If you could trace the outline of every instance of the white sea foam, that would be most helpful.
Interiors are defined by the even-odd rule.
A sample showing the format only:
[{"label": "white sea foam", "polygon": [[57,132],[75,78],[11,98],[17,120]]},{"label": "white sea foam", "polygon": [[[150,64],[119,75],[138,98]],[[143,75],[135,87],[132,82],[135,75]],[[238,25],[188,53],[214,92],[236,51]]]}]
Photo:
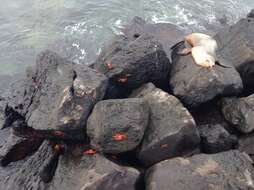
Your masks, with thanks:
[{"label": "white sea foam", "polygon": [[6,72],[7,74],[19,71],[23,68],[25,70],[24,65],[29,65],[33,64],[37,53],[48,47],[52,47],[52,44],[61,43],[53,50],[65,57],[68,53],[68,58],[79,63],[89,63],[93,62],[102,47],[116,34],[121,34],[121,28],[135,16],[139,16],[152,23],[164,22],[176,24],[188,32],[199,31],[215,31],[224,23],[232,24],[240,18],[245,16],[254,6],[254,0],[137,0],[63,0],[59,1],[53,0],[27,0],[25,1],[15,0],[5,1],[5,6],[0,7],[0,28],[1,32],[0,37],[1,50],[0,63],[1,68],[0,73]]}]

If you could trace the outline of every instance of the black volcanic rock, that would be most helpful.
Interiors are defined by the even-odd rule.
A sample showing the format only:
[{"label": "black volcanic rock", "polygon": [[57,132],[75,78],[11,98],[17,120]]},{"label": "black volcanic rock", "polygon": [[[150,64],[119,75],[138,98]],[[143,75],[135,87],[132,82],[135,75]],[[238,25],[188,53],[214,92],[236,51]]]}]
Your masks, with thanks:
[{"label": "black volcanic rock", "polygon": [[99,155],[89,156],[84,156],[80,158],[76,158],[67,154],[66,156],[61,157],[54,179],[51,184],[49,189],[52,190],[60,189],[63,190],[81,190],[79,189],[86,190],[134,190],[137,182],[139,178],[139,173],[136,169],[128,167],[121,167],[111,162],[103,157]]},{"label": "black volcanic rock", "polygon": [[249,95],[251,96],[240,98],[223,98],[221,102],[222,109],[222,113],[224,114],[225,119],[231,123],[236,128],[243,133],[249,133],[253,131],[254,129],[254,108],[253,110],[254,104],[254,95]]},{"label": "black volcanic rock", "polygon": [[139,36],[135,41],[130,41],[127,37],[121,36],[116,37],[114,41],[102,51],[98,58],[93,65],[93,68],[97,70],[106,75],[109,79],[111,84],[120,88],[123,87],[128,89],[132,89],[138,87],[144,83],[148,82],[152,82],[159,83],[166,80],[168,76],[170,68],[169,61],[163,48],[159,41],[152,36],[147,34]]},{"label": "black volcanic rock", "polygon": [[87,125],[87,133],[91,140],[91,145],[97,150],[101,151],[105,153],[120,153],[132,150],[138,146],[142,139],[146,128],[148,123],[149,109],[147,104],[142,99],[136,98],[131,98],[129,99],[107,100],[101,101],[95,105],[93,111],[88,120]]},{"label": "black volcanic rock", "polygon": [[[173,90],[173,94],[181,100],[185,104],[191,107],[194,107],[211,100],[217,96],[230,96],[239,94],[243,90],[242,81],[238,73],[234,67],[226,68],[216,65],[210,69],[199,66],[195,63],[191,55],[183,56],[177,55],[175,52],[184,47],[179,47],[174,50],[172,54],[173,58],[173,62],[172,67],[170,74],[170,84]],[[225,64],[224,60],[220,59],[219,61],[224,64]]]},{"label": "black volcanic rock", "polygon": [[227,151],[229,152],[218,153],[220,154],[206,155],[204,154],[196,155],[190,158],[177,158],[161,162],[155,165],[149,169],[146,175],[146,190],[168,190],[169,188],[173,190],[203,190],[208,189],[215,190],[249,190],[254,188],[253,182],[254,174],[254,170],[252,166],[252,162],[248,156],[238,151]]},{"label": "black volcanic rock", "polygon": [[252,134],[243,135],[239,137],[239,148],[238,146],[239,151],[247,153],[251,158],[254,162],[254,145],[253,147],[254,141],[254,133],[250,133]]},{"label": "black volcanic rock", "polygon": [[253,35],[254,31],[254,27],[253,10],[248,16],[248,18],[241,19],[235,24],[225,29],[217,34],[216,37],[219,47],[218,53],[220,57],[222,57],[227,60],[234,65],[240,74],[243,81],[244,88],[244,92],[248,94],[254,92],[254,37]]},{"label": "black volcanic rock", "polygon": [[[124,36],[117,36],[111,43],[111,44],[105,47],[97,60],[92,66],[102,72],[111,79],[110,82],[110,86],[106,94],[105,99],[120,98],[127,98],[130,93],[130,90],[138,87],[144,83],[153,82],[158,86],[164,89],[169,89],[168,81],[167,81],[171,65],[169,63],[171,59],[171,47],[183,39],[184,33],[178,26],[167,23],[160,23],[154,24],[146,23],[141,17],[134,17],[130,24],[124,26],[122,30]],[[127,79],[126,82],[118,82],[122,78]]]},{"label": "black volcanic rock", "polygon": [[173,96],[155,87],[152,83],[147,83],[149,84],[145,84],[138,89],[133,92],[130,97],[135,97],[142,98],[149,103],[150,111],[150,115],[149,124],[146,131],[145,136],[140,149],[138,152],[138,157],[143,164],[147,166],[154,164],[162,160],[172,157],[187,155],[194,152],[199,146],[200,139],[196,125],[194,120],[191,115],[186,108],[184,108],[180,101]]},{"label": "black volcanic rock", "polygon": [[207,125],[199,126],[200,135],[201,139],[201,147],[203,152],[206,153],[217,153],[230,150],[236,148],[238,144],[238,140],[236,136],[229,134],[224,128],[224,127],[219,124],[215,125]]},{"label": "black volcanic rock", "polygon": [[44,183],[41,179],[39,175],[40,169],[41,171],[41,166],[48,162],[51,157],[52,151],[49,143],[45,141],[36,153],[30,157],[24,160],[11,164],[7,167],[2,168],[1,166],[0,169],[0,189],[3,190],[26,190],[30,189],[43,190],[47,190],[47,184]]},{"label": "black volcanic rock", "polygon": [[76,130],[84,127],[87,119],[95,103],[103,98],[107,87],[107,80],[105,76],[90,68],[84,65],[76,65],[60,57],[56,54],[50,51],[46,51],[37,56],[36,68],[27,71],[27,76],[24,83],[21,84],[25,87],[18,88],[18,94],[13,101],[8,104],[9,109],[12,109],[25,118],[28,125],[36,129],[57,129]]},{"label": "black volcanic rock", "polygon": [[252,18],[254,18],[254,9],[253,9],[249,12],[251,13],[248,13],[247,17]]}]

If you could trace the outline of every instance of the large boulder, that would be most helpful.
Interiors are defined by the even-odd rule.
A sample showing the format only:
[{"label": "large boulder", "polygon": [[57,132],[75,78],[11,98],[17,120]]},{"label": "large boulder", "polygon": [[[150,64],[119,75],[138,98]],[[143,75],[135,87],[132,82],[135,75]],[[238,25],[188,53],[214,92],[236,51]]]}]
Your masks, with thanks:
[{"label": "large boulder", "polygon": [[[180,46],[174,50],[172,54],[173,61],[172,68],[170,74],[170,84],[172,88],[173,94],[179,98],[187,105],[191,107],[194,107],[211,100],[217,96],[230,96],[238,94],[243,90],[242,82],[240,76],[233,66],[231,68],[227,62],[228,67],[227,68],[217,65],[210,69],[199,66],[195,63],[191,55],[183,56],[177,55],[176,51],[177,52],[184,46]],[[226,65],[225,61],[221,59],[220,60],[221,63]]]},{"label": "large boulder", "polygon": [[88,120],[87,125],[87,133],[91,140],[91,145],[97,150],[101,151],[105,153],[120,153],[132,150],[138,146],[142,139],[146,128],[148,123],[149,110],[148,106],[142,99],[136,98],[131,98],[129,99],[107,100],[101,101],[95,105],[93,111]]},{"label": "large boulder", "polygon": [[221,102],[222,110],[222,112],[226,120],[229,122],[240,131],[243,133],[249,133],[253,131],[254,129],[254,112],[253,108],[254,104],[254,95],[249,95],[251,96],[240,98],[223,98]]},{"label": "large boulder", "polygon": [[102,74],[84,65],[77,65],[62,58],[53,52],[49,51],[42,52],[37,58],[36,68],[30,68],[27,72],[27,76],[22,87],[17,89],[19,93],[14,100],[8,103],[8,109],[13,110],[24,118],[28,125],[36,129],[59,129],[74,130],[83,128],[90,113],[95,103],[103,98],[107,87],[107,78]]},{"label": "large boulder", "polygon": [[201,147],[203,152],[206,153],[217,153],[230,150],[236,148],[238,144],[238,140],[236,136],[235,135],[231,135],[222,125],[218,124],[214,125],[205,125],[199,126],[200,135],[201,139]]},{"label": "large boulder", "polygon": [[254,29],[254,23],[253,10],[248,16],[248,17],[240,20],[235,24],[225,29],[217,34],[216,36],[219,46],[218,52],[220,57],[226,59],[234,65],[239,72],[242,78],[244,86],[244,90],[249,93],[254,91],[254,35],[253,37]]},{"label": "large boulder", "polygon": [[161,162],[155,165],[148,170],[146,176],[146,190],[168,190],[169,188],[173,190],[202,190],[206,189],[211,190],[246,190],[253,189],[254,187],[253,181],[254,177],[254,170],[252,166],[252,162],[248,156],[238,151],[231,151],[212,155],[199,154],[201,155],[196,155],[190,158],[177,158]]},{"label": "large boulder", "polygon": [[130,97],[134,97],[141,98],[148,102],[150,109],[150,113],[149,124],[146,131],[140,150],[138,152],[138,157],[143,164],[147,166],[154,164],[162,160],[169,158],[183,155],[187,155],[194,152],[198,148],[200,140],[198,132],[196,126],[195,122],[191,115],[186,108],[184,108],[180,101],[173,96],[155,87],[152,83],[148,83],[133,92]]},{"label": "large boulder", "polygon": [[[130,93],[130,91],[133,87],[136,88],[144,83],[153,82],[158,86],[164,89],[170,89],[167,81],[169,72],[171,67],[169,63],[171,59],[171,47],[183,39],[184,33],[178,26],[167,23],[160,23],[154,24],[146,23],[141,17],[134,17],[130,24],[125,25],[122,30],[123,36],[116,37],[110,45],[104,48],[96,62],[92,66],[109,76],[111,82],[105,97],[105,99],[120,98],[127,98]],[[126,87],[130,87],[131,89],[127,89]],[[165,57],[166,54],[167,60]]]},{"label": "large boulder", "polygon": [[116,86],[123,87],[131,89],[138,87],[144,83],[149,82],[153,82],[160,83],[166,80],[168,76],[170,68],[169,61],[163,48],[159,41],[152,36],[147,34],[143,34],[134,41],[130,41],[126,36],[120,36],[116,37],[114,41],[107,47],[102,51],[98,58],[93,65],[93,69],[94,68],[107,76],[110,80],[111,84]]},{"label": "large boulder", "polygon": [[128,167],[122,167],[115,164],[111,162],[103,157],[99,155],[89,156],[84,156],[80,158],[75,158],[69,154],[60,158],[58,167],[56,171],[55,176],[51,184],[49,189],[52,190],[60,189],[63,190],[99,190],[135,190],[136,184],[139,178],[139,173],[136,169]]}]

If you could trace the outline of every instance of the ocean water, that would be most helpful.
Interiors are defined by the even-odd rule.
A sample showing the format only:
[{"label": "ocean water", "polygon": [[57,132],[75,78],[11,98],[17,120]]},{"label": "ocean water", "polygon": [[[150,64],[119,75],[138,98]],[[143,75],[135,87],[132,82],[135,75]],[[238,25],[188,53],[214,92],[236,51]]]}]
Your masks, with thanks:
[{"label": "ocean water", "polygon": [[120,29],[135,16],[140,16],[152,23],[163,22],[173,23],[178,25],[184,30],[188,32],[198,31],[205,32],[213,32],[222,27],[223,23],[231,24],[235,22],[240,18],[245,16],[254,6],[254,0],[127,0],[25,0],[1,0],[0,13],[0,75],[14,75],[17,73],[24,72],[26,67],[35,63],[36,54],[45,49],[51,49],[68,58],[77,63],[84,64],[89,64],[94,61],[102,46],[108,42],[113,35],[120,33]]}]

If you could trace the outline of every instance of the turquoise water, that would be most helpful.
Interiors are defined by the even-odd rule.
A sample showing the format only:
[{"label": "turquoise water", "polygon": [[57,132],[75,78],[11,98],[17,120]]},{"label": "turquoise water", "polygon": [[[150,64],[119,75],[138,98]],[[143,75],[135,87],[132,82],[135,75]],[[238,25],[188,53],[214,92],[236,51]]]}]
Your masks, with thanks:
[{"label": "turquoise water", "polygon": [[194,31],[215,31],[222,26],[220,20],[231,24],[241,17],[245,16],[254,6],[254,0],[127,0],[26,0],[1,0],[0,15],[0,74],[8,75],[23,72],[28,65],[32,65],[35,61],[36,54],[45,48],[49,48],[74,61],[74,62],[88,64],[92,62],[100,51],[100,48],[115,34],[119,34],[122,26],[130,21],[135,16],[140,16],[151,22],[167,22],[177,24],[185,30],[189,32]]}]

